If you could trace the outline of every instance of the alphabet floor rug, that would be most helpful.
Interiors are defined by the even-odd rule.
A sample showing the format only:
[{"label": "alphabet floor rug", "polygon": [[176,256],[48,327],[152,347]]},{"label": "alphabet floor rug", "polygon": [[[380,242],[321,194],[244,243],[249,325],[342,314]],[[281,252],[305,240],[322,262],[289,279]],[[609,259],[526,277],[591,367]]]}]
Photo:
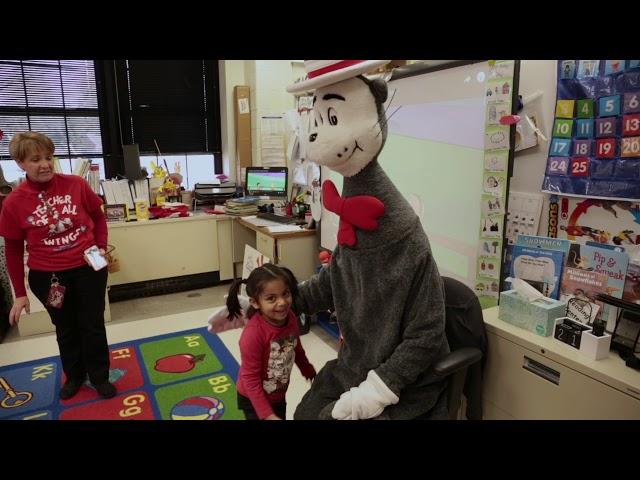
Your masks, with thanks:
[{"label": "alphabet floor rug", "polygon": [[135,340],[110,346],[110,380],[118,389],[117,397],[102,399],[87,382],[73,398],[63,401],[59,399],[58,392],[64,382],[64,378],[59,357],[51,357],[7,366],[0,368],[0,419],[118,420],[151,420],[156,419],[177,420],[190,419],[197,420],[244,419],[244,415],[237,408],[235,384],[239,366],[217,335],[210,335],[205,327]]}]

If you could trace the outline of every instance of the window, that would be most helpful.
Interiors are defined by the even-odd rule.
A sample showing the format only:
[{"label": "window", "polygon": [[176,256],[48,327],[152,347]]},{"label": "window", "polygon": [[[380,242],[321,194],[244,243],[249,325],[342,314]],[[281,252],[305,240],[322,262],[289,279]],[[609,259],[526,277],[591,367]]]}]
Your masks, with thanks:
[{"label": "window", "polygon": [[[115,62],[115,69],[123,144],[138,144],[141,155],[157,155],[159,148],[161,155],[183,155],[182,173],[186,180],[186,169],[198,169],[194,166],[198,161],[206,164],[200,169],[209,170],[211,163],[214,169],[207,177],[212,180],[214,172],[222,172],[218,74],[217,61],[192,60],[180,61],[164,61],[127,60]],[[169,165],[172,172],[173,165]]]},{"label": "window", "polygon": [[51,138],[56,148],[55,155],[59,158],[63,172],[70,172],[72,168],[72,159],[82,157],[89,158],[100,165],[101,173],[104,174],[102,143],[94,66],[94,62],[90,60],[0,60],[0,128],[4,133],[4,138],[0,142],[0,160],[7,180],[14,181],[22,173],[10,158],[8,150],[9,141],[15,133],[29,130],[42,132]]},{"label": "window", "polygon": [[153,170],[150,165],[152,162],[157,165],[159,162],[161,167],[165,167],[165,163],[171,173],[176,172],[176,165],[179,165],[180,172],[183,177],[183,181],[182,186],[186,189],[194,189],[196,183],[213,183],[216,174],[215,166],[214,155],[210,154],[185,154],[181,155],[163,155],[159,157],[156,155],[140,155],[140,161],[141,167],[145,167],[149,175],[152,176]]}]

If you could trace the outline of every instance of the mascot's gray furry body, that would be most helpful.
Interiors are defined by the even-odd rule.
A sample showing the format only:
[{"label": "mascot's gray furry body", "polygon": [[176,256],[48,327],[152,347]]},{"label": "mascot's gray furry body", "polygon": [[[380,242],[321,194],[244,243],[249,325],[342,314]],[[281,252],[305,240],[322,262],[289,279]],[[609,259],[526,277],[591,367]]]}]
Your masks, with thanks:
[{"label": "mascot's gray furry body", "polygon": [[[363,195],[377,197],[384,205],[384,213],[378,220],[378,228],[370,231],[356,229],[357,243],[353,246],[337,245],[330,266],[299,286],[301,311],[312,313],[334,307],[344,341],[336,359],[324,365],[295,412],[295,419],[370,418],[409,419],[419,417],[438,418],[444,416],[444,382],[433,374],[431,364],[449,352],[445,332],[443,285],[426,236],[417,215],[380,166],[377,159],[386,138],[386,124],[383,107],[387,94],[386,84],[381,80],[371,81],[359,76],[317,89],[314,107],[315,122],[309,131],[308,158],[344,175],[342,199]],[[377,410],[366,407],[371,391],[375,397],[382,390]],[[375,378],[374,387],[370,385],[372,371]]]}]

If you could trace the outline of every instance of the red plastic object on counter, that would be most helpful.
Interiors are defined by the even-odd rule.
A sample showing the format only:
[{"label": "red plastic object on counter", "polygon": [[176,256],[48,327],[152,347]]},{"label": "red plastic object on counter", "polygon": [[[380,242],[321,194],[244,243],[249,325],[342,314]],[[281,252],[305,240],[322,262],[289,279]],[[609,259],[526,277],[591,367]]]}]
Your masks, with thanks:
[{"label": "red plastic object on counter", "polygon": [[184,205],[179,205],[177,206],[159,206],[149,207],[149,211],[153,216],[157,218],[178,217],[185,217],[189,216],[188,206]]}]

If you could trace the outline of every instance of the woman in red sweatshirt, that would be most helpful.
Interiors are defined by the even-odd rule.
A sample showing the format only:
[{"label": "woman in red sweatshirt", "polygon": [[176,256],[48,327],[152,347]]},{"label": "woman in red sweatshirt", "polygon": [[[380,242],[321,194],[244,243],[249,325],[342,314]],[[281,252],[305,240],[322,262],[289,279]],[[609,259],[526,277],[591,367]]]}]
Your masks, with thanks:
[{"label": "woman in red sweatshirt", "polygon": [[26,180],[5,199],[0,217],[0,235],[5,238],[5,253],[8,271],[15,293],[15,299],[9,315],[10,324],[17,324],[24,309],[29,314],[29,304],[24,281],[24,244],[28,251],[29,284],[33,293],[45,306],[56,328],[56,335],[66,381],[60,391],[60,398],[67,399],[75,395],[84,382],[87,376],[100,395],[106,398],[115,397],[116,389],[109,381],[109,353],[104,323],[105,293],[108,273],[106,267],[96,271],[87,262],[84,253],[89,247],[98,246],[103,254],[107,244],[107,224],[101,208],[102,200],[91,189],[86,181],[79,176],[54,173],[53,161],[54,145],[48,136],[35,132],[15,133],[9,145],[10,154],[26,174]]}]

